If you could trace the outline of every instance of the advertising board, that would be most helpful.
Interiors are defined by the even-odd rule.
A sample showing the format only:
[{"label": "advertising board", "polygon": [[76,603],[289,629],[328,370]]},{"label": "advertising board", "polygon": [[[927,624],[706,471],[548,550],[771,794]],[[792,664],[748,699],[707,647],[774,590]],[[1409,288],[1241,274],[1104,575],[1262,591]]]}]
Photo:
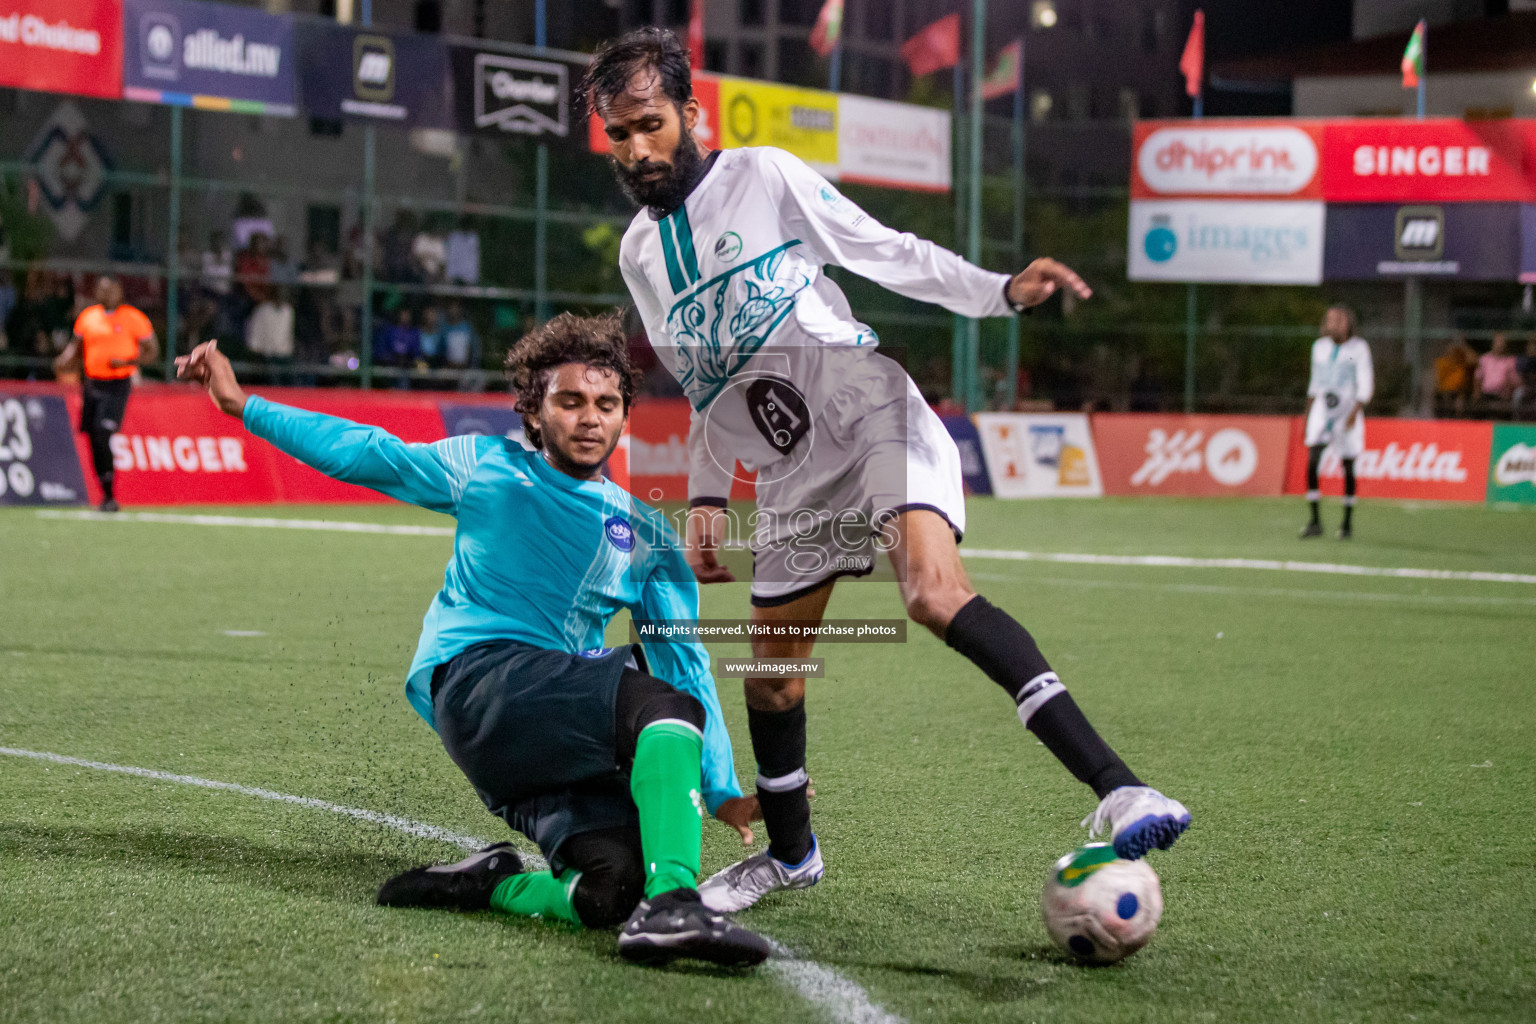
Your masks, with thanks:
[{"label": "advertising board", "polygon": [[1189,496],[1277,496],[1283,493],[1290,428],[1289,417],[1202,415],[1125,414],[1094,414],[1092,428],[1106,495],[1155,494]]},{"label": "advertising board", "polygon": [[1080,413],[1055,414],[979,413],[975,420],[994,494],[1001,498],[1052,497],[1098,497],[1104,493],[1088,416]]}]

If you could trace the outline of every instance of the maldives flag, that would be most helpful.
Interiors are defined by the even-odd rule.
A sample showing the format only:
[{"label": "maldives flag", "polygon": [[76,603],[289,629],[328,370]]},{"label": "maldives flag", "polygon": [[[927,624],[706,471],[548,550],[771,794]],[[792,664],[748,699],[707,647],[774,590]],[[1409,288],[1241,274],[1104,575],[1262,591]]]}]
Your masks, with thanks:
[{"label": "maldives flag", "polygon": [[1004,47],[998,54],[992,70],[983,81],[981,85],[981,94],[985,101],[1012,94],[1019,87],[1022,57],[1022,40],[1015,40]]},{"label": "maldives flag", "polygon": [[826,0],[820,12],[810,37],[810,45],[817,54],[823,57],[830,56],[839,43],[842,29],[844,9],[844,0]]},{"label": "maldives flag", "polygon": [[1401,61],[1402,81],[1402,89],[1417,88],[1424,73],[1424,47],[1426,28],[1426,21],[1421,18],[1409,40]]},{"label": "maldives flag", "polygon": [[1194,21],[1179,63],[1179,68],[1186,80],[1186,93],[1190,98],[1198,97],[1202,90],[1204,50],[1204,17],[1203,10],[1197,9],[1194,15]]},{"label": "maldives flag", "polygon": [[703,71],[705,67],[705,0],[692,0],[688,25],[688,38],[690,53],[690,66],[692,71]]},{"label": "maldives flag", "polygon": [[927,25],[902,45],[900,54],[914,77],[921,77],[958,64],[960,59],[961,23],[959,13],[954,13]]}]

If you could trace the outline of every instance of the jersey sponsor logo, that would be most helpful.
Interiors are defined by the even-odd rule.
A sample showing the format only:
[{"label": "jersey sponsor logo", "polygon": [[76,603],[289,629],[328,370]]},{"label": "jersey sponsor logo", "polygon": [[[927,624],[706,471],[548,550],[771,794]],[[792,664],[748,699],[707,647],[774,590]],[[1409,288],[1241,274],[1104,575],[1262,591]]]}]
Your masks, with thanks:
[{"label": "jersey sponsor logo", "polygon": [[782,454],[787,454],[810,429],[810,414],[805,398],[785,379],[764,377],[751,382],[746,389],[747,406],[754,426],[770,445]]},{"label": "jersey sponsor logo", "polygon": [[609,649],[601,647],[597,647],[578,652],[578,657],[586,659],[597,659],[602,657],[609,653]]},{"label": "jersey sponsor logo", "polygon": [[742,253],[743,245],[741,237],[733,231],[728,231],[718,239],[714,248],[714,256],[722,262],[732,262]]},{"label": "jersey sponsor logo", "polygon": [[614,516],[607,519],[604,524],[604,533],[609,542],[617,549],[627,553],[633,551],[635,544],[635,537],[632,526],[620,516]]}]

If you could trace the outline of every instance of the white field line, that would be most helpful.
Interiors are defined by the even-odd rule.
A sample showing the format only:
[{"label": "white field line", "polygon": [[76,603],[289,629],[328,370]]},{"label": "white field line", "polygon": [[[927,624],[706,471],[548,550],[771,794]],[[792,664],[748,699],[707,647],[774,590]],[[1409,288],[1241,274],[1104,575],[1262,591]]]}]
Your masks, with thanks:
[{"label": "white field line", "polygon": [[[1145,567],[1277,571],[1354,576],[1524,584],[1536,585],[1536,574],[1429,569],[1410,567],[1382,567],[1300,561],[1230,558],[1203,558],[1157,555],[1108,555],[971,548],[960,548],[963,558]],[[377,524],[364,522],[141,512],[101,513],[83,510],[44,509],[35,513],[39,518],[113,522],[134,522],[206,526],[256,527],[352,533],[446,537],[455,535],[452,527]]]},{"label": "white field line", "polygon": [[1345,564],[1238,558],[1201,558],[1153,555],[1105,555],[1070,553],[1045,553],[1003,549],[978,549],[961,547],[962,557],[977,559],[1122,566],[1277,571],[1352,576],[1526,584],[1536,585],[1536,575],[1479,571],[1441,570],[1407,567],[1378,567]]},{"label": "white field line", "polygon": [[1505,597],[1462,595],[1406,594],[1383,592],[1265,587],[1248,587],[1212,584],[1164,584],[1115,580],[1093,580],[1057,577],[1037,577],[995,572],[970,572],[970,579],[1015,583],[1027,580],[1031,584],[1056,585],[1091,589],[1133,590],[1202,595],[1225,595],[1290,598],[1309,601],[1336,600],[1351,602],[1377,602],[1440,605],[1536,606],[1536,597]]},{"label": "white field line", "polygon": [[139,512],[105,513],[83,510],[44,509],[37,512],[38,518],[114,522],[131,522],[203,526],[268,528],[349,533],[449,537],[454,536],[455,528],[415,525],[395,525],[344,521],[190,514]]},{"label": "white field line", "polygon": [[[207,789],[218,790],[330,812],[390,828],[419,838],[442,841],[470,851],[486,846],[490,841],[395,815],[255,787],[125,765],[89,760],[48,752],[0,746],[0,755],[110,772]],[[904,1024],[903,1020],[873,1003],[865,989],[831,969],[812,960],[799,958],[785,946],[769,938],[774,954],[764,969],[838,1024]],[[539,856],[519,850],[521,858],[536,871],[548,866]]]}]

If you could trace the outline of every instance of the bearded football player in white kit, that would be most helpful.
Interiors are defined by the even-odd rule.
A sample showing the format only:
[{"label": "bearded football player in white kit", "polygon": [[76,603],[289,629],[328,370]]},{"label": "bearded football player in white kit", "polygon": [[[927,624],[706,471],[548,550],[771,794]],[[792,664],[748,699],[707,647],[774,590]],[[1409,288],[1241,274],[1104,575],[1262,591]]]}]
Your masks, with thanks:
[{"label": "bearded football player in white kit", "polygon": [[1356,493],[1355,460],[1364,452],[1365,436],[1364,409],[1374,395],[1374,373],[1369,343],[1355,335],[1355,316],[1348,307],[1335,305],[1326,311],[1322,326],[1323,336],[1313,342],[1304,441],[1308,451],[1306,497],[1310,505],[1310,520],[1301,533],[1302,539],[1322,536],[1319,507],[1320,467],[1324,454],[1331,448],[1341,461],[1344,476],[1343,519],[1338,535],[1340,539],[1351,539]]},{"label": "bearded football player in white kit", "polygon": [[[688,53],[670,32],[647,27],[601,47],[589,67],[583,93],[605,128],[620,183],[641,208],[622,240],[621,269],[656,353],[682,386],[691,404],[688,553],[700,583],[734,580],[716,556],[730,518],[725,509],[736,462],[756,472],[757,524],[753,532],[752,620],[759,622],[822,620],[835,578],[870,574],[877,550],[889,554],[908,614],[978,666],[1013,697],[1021,720],[1101,801],[1083,824],[1108,832],[1119,855],[1132,859],[1170,845],[1191,821],[1185,807],[1142,783],[1092,728],[1022,625],[972,590],[957,552],[965,518],[959,451],[901,367],[876,353],[876,334],[857,319],[823,267],[836,264],[904,295],[975,317],[1018,313],[1064,288],[1085,299],[1092,293],[1074,272],[1052,259],[1039,259],[1015,277],[983,271],[939,246],[880,225],[798,158],[770,146],[705,152],[694,136],[701,110],[692,93]],[[773,890],[812,886],[824,873],[822,855],[810,826],[803,679],[759,677],[745,680],[749,728],[758,768],[757,797],[769,836],[769,848],[721,871],[699,888],[706,905],[724,911],[742,910]],[[752,645],[757,658],[807,658],[815,641],[757,640]]]}]

